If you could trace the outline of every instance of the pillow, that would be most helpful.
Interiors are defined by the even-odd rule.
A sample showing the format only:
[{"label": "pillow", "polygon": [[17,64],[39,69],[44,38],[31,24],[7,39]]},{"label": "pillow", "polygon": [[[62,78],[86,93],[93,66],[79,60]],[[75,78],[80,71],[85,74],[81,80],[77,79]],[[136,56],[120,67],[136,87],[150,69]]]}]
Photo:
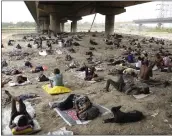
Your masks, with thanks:
[{"label": "pillow", "polygon": [[33,130],[32,126],[30,125],[23,127],[16,127],[11,130],[13,135],[19,135],[31,133]]}]

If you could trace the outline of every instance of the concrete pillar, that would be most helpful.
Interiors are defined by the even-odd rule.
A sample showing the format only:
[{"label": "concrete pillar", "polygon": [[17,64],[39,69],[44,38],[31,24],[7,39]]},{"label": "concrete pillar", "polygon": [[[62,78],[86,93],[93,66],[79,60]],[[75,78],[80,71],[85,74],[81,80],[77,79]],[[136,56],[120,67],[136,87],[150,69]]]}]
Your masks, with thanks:
[{"label": "concrete pillar", "polygon": [[139,24],[139,31],[143,30],[142,29],[142,24]]},{"label": "concrete pillar", "polygon": [[158,23],[158,28],[161,28],[162,27],[162,23]]},{"label": "concrete pillar", "polygon": [[62,22],[61,23],[61,32],[64,32],[64,24],[66,23]]},{"label": "concrete pillar", "polygon": [[40,25],[40,30],[43,31],[44,25],[43,27],[43,23],[41,24]]},{"label": "concrete pillar", "polygon": [[40,31],[40,25],[37,25],[36,28],[37,33],[41,32]]},{"label": "concrete pillar", "polygon": [[108,36],[108,34],[113,34],[114,32],[114,15],[106,15],[105,18],[105,32]]},{"label": "concrete pillar", "polygon": [[71,32],[75,32],[73,33],[77,32],[77,20],[73,20],[72,23],[71,28]]},{"label": "concrete pillar", "polygon": [[43,25],[44,25],[43,29],[44,31],[48,31],[49,27],[49,20],[47,19],[45,19]]},{"label": "concrete pillar", "polygon": [[59,33],[60,31],[60,18],[54,13],[50,13],[50,30],[51,30],[55,33]]},{"label": "concrete pillar", "polygon": [[73,22],[71,22],[71,33],[73,30],[72,31],[73,26]]}]

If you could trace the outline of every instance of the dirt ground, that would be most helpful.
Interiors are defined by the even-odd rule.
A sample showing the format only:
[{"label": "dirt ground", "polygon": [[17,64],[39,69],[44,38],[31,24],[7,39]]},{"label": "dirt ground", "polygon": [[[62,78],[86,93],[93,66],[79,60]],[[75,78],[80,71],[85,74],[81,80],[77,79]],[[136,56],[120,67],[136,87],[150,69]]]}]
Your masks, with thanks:
[{"label": "dirt ground", "polygon": [[[46,134],[53,131],[60,129],[58,128],[66,127],[66,129],[74,132],[74,134],[84,135],[93,134],[91,135],[109,134],[152,134],[172,134],[172,86],[164,88],[158,86],[149,88],[153,93],[147,97],[139,100],[136,99],[132,96],[128,96],[119,92],[112,88],[110,92],[107,93],[99,91],[105,87],[106,79],[111,78],[113,79],[113,76],[108,75],[107,72],[115,66],[107,66],[107,64],[104,60],[110,57],[115,58],[122,55],[121,54],[123,50],[119,49],[106,49],[111,45],[107,45],[104,43],[102,33],[96,33],[97,37],[93,37],[98,43],[98,45],[92,45],[88,42],[92,34],[88,33],[84,36],[83,41],[79,41],[81,46],[73,47],[76,51],[76,53],[71,53],[70,55],[81,64],[85,61],[88,56],[84,55],[86,51],[89,51],[89,47],[95,47],[97,51],[93,51],[94,57],[104,62],[101,65],[106,69],[102,72],[97,72],[97,74],[103,76],[105,79],[105,81],[99,82],[92,84],[86,82],[73,76],[70,71],[65,71],[66,67],[70,62],[65,61],[65,54],[59,55],[57,54],[49,55],[45,57],[39,56],[38,51],[36,48],[29,49],[26,47],[26,43],[17,41],[22,46],[22,50],[34,53],[30,56],[31,62],[35,65],[44,65],[48,66],[48,70],[43,73],[47,76],[51,74],[54,68],[59,68],[64,76],[64,82],[66,82],[66,86],[72,90],[72,93],[80,94],[84,94],[91,93],[87,95],[91,100],[94,103],[100,104],[110,109],[111,107],[115,106],[122,105],[121,111],[125,111],[138,110],[143,112],[143,114],[147,117],[143,120],[135,123],[121,124],[113,123],[115,124],[102,124],[103,119],[111,116],[111,114],[105,116],[99,117],[88,124],[84,125],[69,126],[64,122],[62,118],[57,115],[57,113],[48,106],[48,103],[55,100],[60,100],[66,98],[69,94],[54,95],[52,96],[47,94],[41,87],[42,85],[46,84],[45,82],[41,83],[37,82],[35,78],[40,74],[38,73],[30,73],[29,69],[25,69],[23,75],[26,75],[32,83],[31,85],[12,87],[8,87],[7,83],[3,89],[2,87],[2,102],[5,97],[4,90],[7,90],[11,93],[17,96],[18,95],[28,93],[35,93],[39,94],[42,98],[35,99],[30,101],[33,105],[36,111],[36,118],[40,124],[42,131],[36,134]],[[7,46],[7,41],[10,39],[21,39],[24,35],[13,35],[13,36],[4,38],[3,43],[5,47],[2,51],[2,59],[6,59],[7,63],[11,66],[18,67],[23,67],[25,58],[20,60],[12,60],[7,56],[7,52],[12,51],[16,46]],[[154,74],[153,79],[172,80],[172,73],[167,73],[155,71],[152,73]],[[122,45],[130,46],[129,45],[128,39],[136,38],[143,39],[143,37],[135,36],[130,35],[129,38],[127,35],[123,35]],[[152,49],[160,47],[160,45],[152,44],[152,48],[149,47],[149,44],[140,45],[151,53]],[[166,40],[164,48],[170,48],[168,49],[172,54],[172,41]],[[2,79],[10,76],[2,75]],[[157,113],[156,117],[150,116]],[[54,49],[57,45],[53,44]],[[92,95],[91,92],[96,92]],[[67,50],[65,48],[61,50]],[[43,46],[45,43],[43,41]]]}]

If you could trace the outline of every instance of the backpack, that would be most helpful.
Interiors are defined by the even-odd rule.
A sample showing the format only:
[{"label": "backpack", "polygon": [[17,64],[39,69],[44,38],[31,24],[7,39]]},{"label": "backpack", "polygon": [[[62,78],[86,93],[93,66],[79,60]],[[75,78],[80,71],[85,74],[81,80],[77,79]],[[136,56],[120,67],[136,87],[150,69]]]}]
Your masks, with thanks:
[{"label": "backpack", "polygon": [[99,109],[97,107],[93,106],[90,100],[87,96],[81,96],[78,98],[76,98],[75,103],[79,107],[79,111],[80,110],[85,107],[87,107],[87,109],[83,109],[85,110],[83,112],[79,114],[77,113],[78,118],[82,120],[91,120],[97,117],[98,117],[98,116],[100,113]]}]

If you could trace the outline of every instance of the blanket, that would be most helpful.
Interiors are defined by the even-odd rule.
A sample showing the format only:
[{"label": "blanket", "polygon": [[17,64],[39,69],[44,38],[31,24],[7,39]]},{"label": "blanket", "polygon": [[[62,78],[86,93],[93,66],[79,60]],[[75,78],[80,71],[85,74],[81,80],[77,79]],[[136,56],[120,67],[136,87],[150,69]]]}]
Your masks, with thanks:
[{"label": "blanket", "polygon": [[27,85],[32,83],[28,80],[25,82],[20,84],[12,81],[10,82],[9,83],[10,88],[11,87],[16,86],[22,86]]},{"label": "blanket", "polygon": [[[12,135],[11,128],[10,130],[9,126],[11,111],[11,106],[7,106],[9,107],[4,107],[6,108],[2,109],[2,135]],[[34,125],[35,125],[34,128],[34,132],[33,130],[32,134],[37,132],[41,130],[41,128],[37,120],[35,119],[34,118],[35,114],[35,110],[34,109],[29,102],[25,101],[27,102],[24,102],[27,108],[27,111],[33,119]]]},{"label": "blanket", "polygon": [[[54,109],[66,123],[70,126],[80,124],[87,124],[92,120],[87,121],[83,121],[79,120],[77,116],[76,115],[76,111],[74,109],[70,109],[68,110],[62,111],[58,108],[54,108]],[[92,104],[95,106],[100,110],[101,116],[104,115],[105,115],[111,112],[110,110],[102,106],[97,104]],[[53,104],[56,103],[60,103],[60,101],[55,101],[57,102],[50,102],[49,105],[51,108]]]}]

